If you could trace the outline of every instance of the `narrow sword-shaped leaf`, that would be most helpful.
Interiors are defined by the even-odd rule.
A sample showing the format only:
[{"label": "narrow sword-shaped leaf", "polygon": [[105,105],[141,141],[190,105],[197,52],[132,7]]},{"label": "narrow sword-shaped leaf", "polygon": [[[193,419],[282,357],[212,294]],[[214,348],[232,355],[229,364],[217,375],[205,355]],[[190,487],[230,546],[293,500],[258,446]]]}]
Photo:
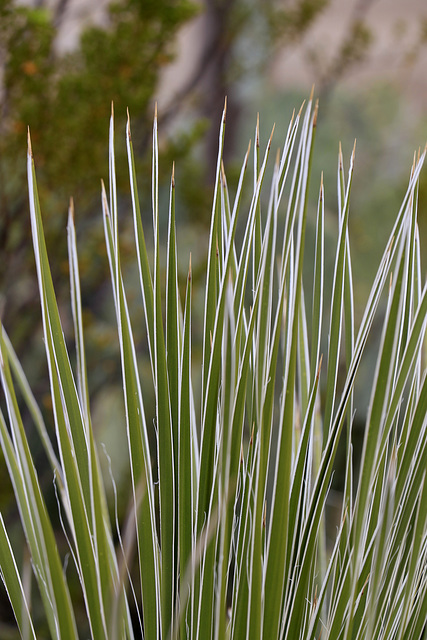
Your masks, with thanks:
[{"label": "narrow sword-shaped leaf", "polygon": [[101,579],[101,586],[104,596],[104,602],[108,603],[113,588],[110,578],[110,568],[115,580],[117,576],[116,555],[110,551],[112,547],[112,537],[110,528],[108,524],[108,514],[107,503],[100,471],[100,467],[92,433],[92,426],[90,414],[88,385],[84,341],[79,271],[74,220],[74,207],[71,199],[69,211],[67,230],[71,296],[77,359],[77,372],[79,396],[84,418],[91,453],[93,480],[95,489],[93,498],[94,528],[94,539],[96,547],[96,553],[99,560]]},{"label": "narrow sword-shaped leaf", "polygon": [[[139,565],[145,633],[154,638],[160,638],[159,576],[153,483],[151,468],[151,459],[145,415],[135,349],[129,315],[120,271],[116,267],[116,254],[113,242],[111,219],[109,214],[106,194],[103,188],[104,225],[113,287],[116,288],[116,274],[119,275],[119,289],[115,295],[117,303],[116,309],[121,353],[123,383],[127,428],[127,436],[130,460],[139,557]],[[139,492],[142,492],[142,499],[138,499]]]},{"label": "narrow sword-shaped leaf", "polygon": [[2,414],[0,411],[0,440],[11,479],[22,522],[32,558],[34,569],[52,636],[59,639],[62,632],[64,638],[78,638],[69,592],[64,577],[51,523],[49,519],[21,418],[7,360],[5,356],[3,337],[0,333],[0,367],[2,384],[5,394],[11,426],[12,440],[9,434]]},{"label": "narrow sword-shaped leaf", "polygon": [[99,562],[96,556],[92,538],[92,527],[94,526],[93,499],[98,500],[97,486],[93,484],[92,465],[97,463],[90,457],[92,452],[84,425],[83,416],[64,340],[48,261],[39,205],[31,147],[29,139],[28,162],[28,170],[31,222],[42,309],[43,322],[58,442],[72,519],[70,523],[76,545],[80,571],[87,609],[93,635],[100,639],[106,636],[105,611],[99,569]]},{"label": "narrow sword-shaped leaf", "polygon": [[303,139],[303,152],[301,158],[301,170],[300,195],[298,201],[299,213],[296,254],[296,266],[294,292],[288,304],[289,323],[292,333],[290,339],[289,351],[286,355],[284,388],[279,430],[275,475],[275,487],[273,498],[268,546],[267,568],[265,574],[265,602],[263,626],[263,636],[268,637],[276,637],[279,628],[283,594],[286,586],[286,575],[285,571],[286,561],[287,539],[289,532],[289,508],[291,472],[292,438],[294,415],[294,398],[298,336],[299,305],[301,304],[302,276],[307,208],[307,191],[311,170],[313,145],[316,130],[318,105],[316,105],[312,116],[309,104],[307,111],[305,125],[305,135]]},{"label": "narrow sword-shaped leaf", "polygon": [[56,474],[59,485],[63,488],[62,473],[59,461],[53,448],[42,414],[28,382],[27,378],[10,341],[5,329],[1,324],[1,330],[3,338],[3,347],[11,369],[24,401],[28,408],[29,412],[36,427],[52,469]]},{"label": "narrow sword-shaped leaf", "polygon": [[194,514],[193,476],[195,472],[192,451],[192,442],[193,432],[191,428],[191,297],[192,288],[191,260],[191,255],[187,282],[184,318],[182,351],[180,377],[179,406],[178,455],[178,528],[179,560],[180,569],[179,612],[181,637],[184,638],[191,619],[185,612],[189,596],[191,585],[186,581],[187,569],[193,555],[193,533],[195,521]]},{"label": "narrow sword-shaped leaf", "polygon": [[[329,334],[328,357],[327,384],[328,392],[326,396],[324,414],[324,443],[326,442],[327,436],[331,425],[335,401],[339,360],[339,353],[342,329],[342,320],[344,293],[344,275],[346,271],[346,256],[347,232],[349,213],[349,206],[350,196],[354,167],[355,147],[353,150],[350,162],[349,174],[342,213],[340,211],[340,227],[336,258],[335,262]],[[340,154],[340,164],[343,158]]]},{"label": "narrow sword-shaped leaf", "polygon": [[15,617],[22,637],[24,637],[23,630],[24,626],[28,626],[29,632],[28,636],[36,640],[36,635],[20,574],[1,513],[0,514],[0,567],[1,577],[14,612]]},{"label": "narrow sword-shaped leaf", "polygon": [[[140,279],[141,292],[143,300],[147,331],[151,365],[154,366],[154,298],[153,287],[144,233],[141,216],[136,175],[133,149],[130,126],[130,119],[128,114],[126,133],[127,150],[130,180],[135,240],[136,244]],[[153,380],[154,378],[154,369],[153,371]]]},{"label": "narrow sword-shaped leaf", "polygon": [[[160,586],[161,590],[161,610],[162,636],[167,638],[173,617],[175,581],[174,559],[175,549],[175,498],[174,441],[172,429],[171,400],[169,389],[168,370],[162,311],[160,272],[159,208],[158,203],[158,159],[157,114],[156,109],[153,131],[153,151],[152,168],[153,182],[152,186],[154,234],[154,322],[155,386],[158,454],[160,518],[161,570]],[[172,282],[169,286],[176,287],[176,283]],[[171,313],[176,313],[176,309],[171,308]]]}]

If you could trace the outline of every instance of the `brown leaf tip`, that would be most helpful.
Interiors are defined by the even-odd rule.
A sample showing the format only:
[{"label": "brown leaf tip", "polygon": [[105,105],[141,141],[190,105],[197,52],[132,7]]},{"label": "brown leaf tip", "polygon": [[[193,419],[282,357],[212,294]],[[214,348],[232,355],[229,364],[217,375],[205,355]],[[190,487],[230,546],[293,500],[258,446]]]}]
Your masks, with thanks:
[{"label": "brown leaf tip", "polygon": [[272,129],[268,144],[268,148],[272,147],[271,146],[273,136],[275,128],[275,124],[274,122]]},{"label": "brown leaf tip", "polygon": [[339,170],[342,171],[343,169],[343,158],[341,141],[339,141]]},{"label": "brown leaf tip", "polygon": [[251,145],[251,140],[249,140],[249,142],[247,150],[245,157],[244,165],[246,169],[248,162],[249,156]]},{"label": "brown leaf tip", "polygon": [[69,206],[69,216],[72,221],[73,225],[75,220],[74,208],[74,204],[73,197],[70,197]]},{"label": "brown leaf tip", "polygon": [[320,355],[320,356],[318,368],[316,376],[318,378],[320,377],[321,367],[322,366],[323,354]]},{"label": "brown leaf tip", "polygon": [[319,107],[319,100],[317,99],[316,101],[313,118],[313,128],[316,128],[317,124],[318,115]]},{"label": "brown leaf tip", "polygon": [[31,142],[30,129],[28,126],[27,131],[27,139],[28,151],[28,155],[32,158],[33,158],[32,147]]},{"label": "brown leaf tip", "polygon": [[127,114],[126,133],[129,141],[131,141],[131,136],[130,121],[130,117],[129,110],[127,107]]}]

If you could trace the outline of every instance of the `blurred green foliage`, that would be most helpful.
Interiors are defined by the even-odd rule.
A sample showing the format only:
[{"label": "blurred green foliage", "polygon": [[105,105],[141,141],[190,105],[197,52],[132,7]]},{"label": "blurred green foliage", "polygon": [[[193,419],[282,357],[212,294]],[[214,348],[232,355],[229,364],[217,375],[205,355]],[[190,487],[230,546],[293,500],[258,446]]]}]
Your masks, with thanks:
[{"label": "blurred green foliage", "polygon": [[[59,259],[60,269],[67,272],[65,227],[69,197],[74,197],[81,239],[81,266],[85,281],[85,296],[92,310],[104,278],[107,265],[101,249],[102,237],[99,226],[100,198],[100,180],[108,175],[107,131],[110,112],[109,102],[114,101],[118,136],[124,139],[126,108],[133,117],[132,128],[139,165],[146,163],[149,155],[153,106],[152,101],[162,69],[173,57],[174,36],[183,23],[196,13],[195,5],[189,0],[120,0],[109,5],[105,27],[91,25],[84,28],[78,48],[64,55],[58,54],[56,45],[57,23],[53,10],[17,5],[11,0],[0,0],[0,198],[0,285],[4,321],[17,348],[29,352],[29,343],[37,318],[32,310],[38,306],[33,266],[25,172],[26,132],[30,127],[39,180],[48,247]],[[124,143],[117,146],[118,186],[128,191],[128,174]],[[189,134],[174,150],[184,156],[193,141]],[[58,291],[59,300],[68,300],[68,291]],[[99,326],[96,333],[101,340],[108,341]],[[90,256],[91,268],[87,270]]]},{"label": "blurred green foliage", "polygon": [[[4,0],[0,14],[1,54],[3,62],[2,131],[2,174],[16,173],[15,164],[22,165],[22,153],[27,125],[31,126],[31,133],[44,188],[61,201],[72,193],[76,198],[82,198],[81,207],[89,203],[102,175],[106,175],[107,161],[105,134],[109,116],[109,101],[115,101],[117,129],[123,126],[127,109],[138,118],[132,124],[136,139],[146,136],[152,119],[151,109],[147,109],[153,96],[161,70],[171,59],[173,38],[179,27],[195,13],[194,6],[187,0],[161,0],[154,2],[141,2],[137,0],[123,0],[110,5],[107,27],[89,26],[82,32],[79,48],[67,55],[58,56],[55,51],[55,30],[52,14],[44,9],[17,7],[9,0]],[[15,197],[11,181],[5,181],[6,190],[4,197]]]}]

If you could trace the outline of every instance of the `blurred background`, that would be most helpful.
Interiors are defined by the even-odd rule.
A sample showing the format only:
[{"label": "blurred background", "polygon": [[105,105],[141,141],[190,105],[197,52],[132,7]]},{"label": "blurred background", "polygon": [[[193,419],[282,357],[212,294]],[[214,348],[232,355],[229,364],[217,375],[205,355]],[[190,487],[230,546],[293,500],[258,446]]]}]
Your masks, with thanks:
[{"label": "blurred background", "polygon": [[[144,383],[144,399],[150,415],[151,380],[135,269],[125,139],[126,108],[130,111],[144,221],[149,244],[151,223],[151,131],[155,101],[159,113],[162,221],[166,232],[168,191],[172,164],[175,160],[180,274],[184,284],[191,250],[194,269],[194,340],[201,330],[205,242],[208,232],[213,174],[216,162],[219,124],[225,96],[228,100],[225,158],[229,188],[233,188],[259,111],[263,146],[276,122],[273,148],[282,146],[293,108],[297,110],[314,86],[320,105],[312,184],[312,208],[314,212],[322,169],[326,189],[327,268],[332,270],[337,233],[336,178],[338,144],[342,143],[347,170],[354,139],[358,138],[350,220],[357,308],[364,303],[407,184],[414,151],[424,147],[427,134],[427,7],[424,0],[237,0],[120,0],[111,4],[103,0],[35,0],[31,2],[0,0],[0,314],[50,425],[52,421],[30,229],[26,177],[26,134],[30,127],[47,242],[64,329],[72,351],[66,230],[69,197],[74,197],[85,320],[90,389],[95,430],[111,456],[115,481],[126,486],[127,452],[121,444],[124,423],[114,311],[101,221],[100,180],[108,181],[108,125],[112,100],[115,112],[117,170],[122,247]],[[0,459],[0,510],[13,521],[11,490],[4,463]],[[370,380],[364,385],[364,370],[357,393],[360,408],[355,421],[355,442],[363,433],[363,407],[367,406]],[[427,177],[424,171],[420,191],[420,230],[424,249],[427,241]],[[56,510],[50,471],[45,478],[46,492]],[[41,469],[47,465],[36,437],[33,444]],[[1,598],[0,621],[10,619],[11,613]],[[312,215],[307,241],[312,243],[314,226]],[[8,627],[0,627],[2,639]],[[369,353],[364,368],[369,372]]]}]

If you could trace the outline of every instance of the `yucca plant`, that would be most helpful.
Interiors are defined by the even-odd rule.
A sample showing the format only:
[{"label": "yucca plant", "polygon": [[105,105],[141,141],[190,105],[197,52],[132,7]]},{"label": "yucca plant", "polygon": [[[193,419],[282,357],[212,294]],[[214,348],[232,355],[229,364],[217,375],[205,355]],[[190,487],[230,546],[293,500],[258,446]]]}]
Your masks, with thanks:
[{"label": "yucca plant", "polygon": [[[207,259],[202,345],[193,344],[191,257],[184,298],[179,293],[175,223],[175,178],[172,170],[166,255],[166,283],[161,268],[157,119],[153,131],[152,196],[154,263],[147,248],[139,204],[129,120],[126,135],[137,261],[156,405],[156,425],[149,424],[144,407],[144,389],[121,268],[112,115],[110,129],[109,195],[102,186],[102,210],[118,330],[124,398],[123,441],[128,445],[133,504],[126,523],[111,519],[92,425],[86,368],[74,215],[70,206],[68,230],[72,312],[75,332],[76,371],[72,367],[61,326],[45,244],[30,140],[28,148],[29,201],[56,438],[55,447],[4,328],[1,333],[1,374],[8,415],[0,415],[1,443],[13,486],[50,637],[63,640],[79,638],[76,611],[20,413],[16,390],[30,411],[52,467],[61,522],[79,581],[92,639],[243,638],[419,640],[427,636],[427,376],[423,350],[427,313],[427,287],[422,282],[417,216],[418,180],[426,152],[414,158],[407,191],[357,326],[353,300],[353,279],[348,225],[355,150],[346,176],[341,148],[338,157],[338,232],[330,309],[325,310],[324,185],[321,179],[317,209],[313,275],[303,274],[310,177],[318,108],[311,98],[290,123],[281,152],[276,154],[267,205],[261,196],[272,140],[261,155],[258,124],[255,133],[251,198],[245,196],[250,149],[246,153],[234,198],[230,197],[222,159],[226,108],[221,122]],[[0,571],[23,638],[43,637],[33,623],[32,598],[4,522],[0,517]],[[373,377],[359,471],[356,477],[352,441],[355,384],[374,319],[383,326]],[[332,541],[325,534],[326,505],[339,442],[345,442],[345,475],[339,523]],[[201,370],[194,365],[196,349],[202,353]],[[237,237],[238,220],[244,218],[243,233]],[[155,430],[155,451],[149,448]]]}]

